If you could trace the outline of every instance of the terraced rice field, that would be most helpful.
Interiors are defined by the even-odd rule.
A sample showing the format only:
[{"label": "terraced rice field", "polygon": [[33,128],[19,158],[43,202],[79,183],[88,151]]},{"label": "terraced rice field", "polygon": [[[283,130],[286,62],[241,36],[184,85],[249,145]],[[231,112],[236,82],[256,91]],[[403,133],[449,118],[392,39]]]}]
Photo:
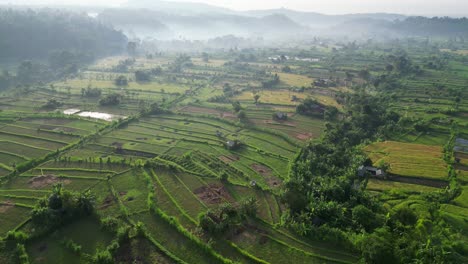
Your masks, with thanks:
[{"label": "terraced rice field", "polygon": [[372,144],[363,149],[368,153],[368,154],[374,164],[378,164],[381,162],[389,163],[390,167],[389,173],[405,177],[409,177],[425,179],[447,181],[447,169],[446,164],[442,157],[442,147],[425,145],[404,143],[391,141],[385,141]]},{"label": "terraced rice field", "polygon": [[68,146],[79,141],[81,137],[91,134],[105,125],[97,121],[91,121],[79,119],[59,118],[24,118],[0,126],[0,169],[1,167],[0,176],[3,176],[13,171],[15,167],[35,159],[41,158],[46,155]]}]

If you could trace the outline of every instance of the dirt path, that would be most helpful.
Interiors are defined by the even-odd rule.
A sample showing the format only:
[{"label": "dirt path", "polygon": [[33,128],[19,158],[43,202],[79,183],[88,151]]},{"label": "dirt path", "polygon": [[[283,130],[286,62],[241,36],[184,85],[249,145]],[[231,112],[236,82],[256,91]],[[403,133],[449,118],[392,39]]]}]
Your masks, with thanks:
[{"label": "dirt path", "polygon": [[413,177],[405,177],[397,175],[393,175],[389,176],[390,181],[395,181],[399,182],[406,183],[421,185],[432,187],[441,188],[446,187],[448,186],[448,182],[437,180],[425,179]]},{"label": "dirt path", "polygon": [[8,200],[7,201],[0,203],[0,213],[5,213],[15,206],[15,205],[12,201]]}]

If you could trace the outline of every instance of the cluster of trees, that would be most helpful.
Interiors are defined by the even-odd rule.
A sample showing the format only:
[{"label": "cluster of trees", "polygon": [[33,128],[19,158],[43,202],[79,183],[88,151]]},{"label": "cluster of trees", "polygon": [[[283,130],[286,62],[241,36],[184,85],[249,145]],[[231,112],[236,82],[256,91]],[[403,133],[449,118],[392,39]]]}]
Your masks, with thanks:
[{"label": "cluster of trees", "polygon": [[0,59],[13,62],[22,62],[18,67],[15,75],[5,71],[0,74],[0,89],[5,89],[18,85],[30,85],[38,83],[43,83],[72,74],[76,74],[81,66],[92,62],[96,57],[114,54],[122,51],[128,39],[122,33],[102,24],[86,15],[62,11],[47,9],[36,10],[0,9],[0,36],[7,36],[0,39]]},{"label": "cluster of trees", "polygon": [[262,82],[262,86],[264,89],[268,89],[273,87],[279,84],[280,83],[280,79],[279,75],[275,73],[270,79]]},{"label": "cluster of trees", "polygon": [[410,17],[406,19],[401,21],[396,21],[391,27],[401,33],[411,36],[441,36],[446,37],[459,36],[464,37],[468,36],[468,20],[466,17],[462,18],[438,17],[429,18],[425,17]]},{"label": "cluster of trees", "polygon": [[89,191],[81,193],[72,192],[64,189],[61,183],[53,185],[52,193],[49,196],[42,199],[39,202],[32,211],[31,217],[33,224],[39,228],[42,228],[48,230],[55,228],[84,216],[88,216],[93,214],[95,209],[94,207],[95,199],[94,195]]},{"label": "cluster of trees", "polygon": [[298,114],[312,116],[323,116],[325,110],[325,106],[324,106],[315,100],[309,97],[304,100],[303,101],[303,102],[296,107],[296,111]]},{"label": "cluster of trees", "polygon": [[182,55],[177,56],[173,63],[170,66],[170,70],[173,72],[177,73],[181,73],[182,72],[184,68],[192,67],[193,65],[193,63],[190,56],[184,54],[180,54]]},{"label": "cluster of trees", "polygon": [[253,198],[248,198],[235,205],[229,203],[223,204],[217,208],[208,210],[209,211],[199,214],[199,225],[204,231],[213,235],[220,235],[224,234],[229,231],[233,231],[233,228],[238,227],[249,217],[255,217],[257,210],[257,201]]},{"label": "cluster of trees", "polygon": [[7,71],[3,71],[0,77],[0,89],[6,89],[14,85],[30,85],[39,83],[43,83],[69,75],[77,73],[80,67],[94,60],[94,56],[88,53],[83,52],[63,51],[55,51],[57,52],[52,52],[48,58],[48,64],[27,60],[22,61],[17,68],[16,75],[11,74]]},{"label": "cluster of trees", "polygon": [[95,56],[88,51],[76,51],[62,50],[60,51],[56,51],[51,53],[48,58],[49,67],[55,72],[58,77],[64,76],[69,74],[73,74],[77,72],[80,66],[94,62]]},{"label": "cluster of trees", "polygon": [[135,73],[135,80],[138,82],[150,82],[152,77],[151,76],[150,72],[142,70],[137,70]]},{"label": "cluster of trees", "polygon": [[[44,59],[49,57],[51,51],[58,50],[68,50],[86,54],[91,53],[96,56],[101,55],[109,55],[122,51],[127,43],[127,38],[122,33],[111,28],[84,14],[74,13],[48,9],[34,10],[0,9],[0,35],[5,37],[0,38],[0,58],[20,60],[29,59]],[[69,54],[55,54],[51,59],[51,65],[56,66],[60,65],[55,59],[62,60],[65,58],[75,60],[79,57],[74,56],[70,57]]]},{"label": "cluster of trees", "polygon": [[210,98],[206,101],[211,102],[230,103],[232,98],[239,94],[240,92],[239,90],[233,89],[231,85],[228,83],[224,83],[223,88],[223,94],[221,95],[217,95]]},{"label": "cluster of trees", "polygon": [[136,60],[133,58],[131,59],[120,60],[117,66],[114,66],[112,69],[113,72],[118,72],[123,73],[128,72],[129,68],[130,67],[135,64]]},{"label": "cluster of trees", "polygon": [[12,84],[16,84],[31,85],[35,83],[45,82],[49,81],[53,79],[54,75],[53,71],[45,64],[35,62],[27,60],[22,62],[17,69],[16,78],[14,78]]},{"label": "cluster of trees", "polygon": [[102,93],[102,90],[98,88],[93,88],[90,87],[86,88],[82,88],[81,91],[81,96],[84,97],[100,97]]},{"label": "cluster of trees", "polygon": [[388,63],[386,66],[386,71],[400,76],[404,76],[412,74],[414,74],[418,75],[422,73],[422,69],[417,65],[414,64],[412,60],[406,53],[402,52],[398,53],[400,54],[393,55],[389,55],[387,59]]},{"label": "cluster of trees", "polygon": [[121,75],[119,75],[114,81],[115,85],[120,86],[127,86],[128,84],[128,80],[125,76]]},{"label": "cluster of trees", "polygon": [[116,93],[112,93],[105,96],[105,97],[99,100],[99,104],[103,106],[112,106],[119,105],[121,101],[122,97],[122,95]]},{"label": "cluster of trees", "polygon": [[167,113],[170,113],[170,111],[162,105],[156,102],[151,104],[147,107],[146,106],[141,108],[140,110],[140,114],[143,115],[155,115]]},{"label": "cluster of trees", "polygon": [[50,98],[42,107],[42,108],[50,110],[56,109],[63,105],[63,103],[54,98]]},{"label": "cluster of trees", "polygon": [[241,53],[235,58],[234,62],[255,62],[257,61],[257,57],[252,53],[247,54]]},{"label": "cluster of trees", "polygon": [[0,90],[4,90],[8,88],[12,83],[14,79],[14,78],[7,70],[3,70],[0,74]]},{"label": "cluster of trees", "polygon": [[384,207],[382,203],[365,191],[367,181],[365,177],[357,177],[357,168],[362,165],[368,166],[373,164],[360,149],[359,145],[368,140],[384,138],[398,126],[401,117],[388,109],[389,98],[376,97],[359,91],[344,98],[346,109],[341,121],[334,124],[327,123],[322,141],[310,143],[298,154],[291,169],[289,179],[285,183],[282,197],[289,207],[286,223],[300,234],[316,239],[326,240],[360,252],[365,263],[413,263],[416,258],[420,263],[458,263],[463,262],[462,256],[468,252],[467,247],[460,243],[459,234],[446,225],[437,212],[438,204],[447,200],[448,190],[429,194],[422,199],[429,202],[429,216],[419,215],[406,205],[391,209]]}]

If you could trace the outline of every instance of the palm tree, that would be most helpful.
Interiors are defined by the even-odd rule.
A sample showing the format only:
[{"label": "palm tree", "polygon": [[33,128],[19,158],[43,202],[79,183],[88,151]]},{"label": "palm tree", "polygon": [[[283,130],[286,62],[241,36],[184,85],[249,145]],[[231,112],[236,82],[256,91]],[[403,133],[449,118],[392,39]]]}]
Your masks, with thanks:
[{"label": "palm tree", "polygon": [[258,104],[259,98],[260,100],[260,95],[259,94],[255,94],[253,98],[254,98],[255,104]]}]

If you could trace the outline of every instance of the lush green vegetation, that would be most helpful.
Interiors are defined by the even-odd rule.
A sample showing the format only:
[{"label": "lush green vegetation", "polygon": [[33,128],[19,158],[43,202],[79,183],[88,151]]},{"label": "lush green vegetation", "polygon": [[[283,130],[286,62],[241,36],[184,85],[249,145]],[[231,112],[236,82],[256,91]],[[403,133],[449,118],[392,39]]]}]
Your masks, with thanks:
[{"label": "lush green vegetation", "polygon": [[[5,72],[0,79],[11,86],[0,95],[0,263],[130,263],[136,261],[156,263],[467,263],[467,154],[455,148],[459,138],[468,138],[467,95],[468,60],[452,49],[468,49],[460,40],[419,40],[349,43],[325,38],[293,48],[192,52],[186,54],[158,52],[132,41],[127,47],[130,56],[108,57],[94,62],[89,58],[83,58],[79,47],[70,46],[74,51],[53,53],[47,64],[18,61],[17,73]],[[93,32],[76,32],[76,36],[106,32],[102,37],[119,38],[116,32],[96,26]],[[360,172],[360,166],[373,166],[385,171],[385,177]],[[62,14],[43,15],[42,20],[62,18]],[[89,42],[99,51],[107,46]]]}]

